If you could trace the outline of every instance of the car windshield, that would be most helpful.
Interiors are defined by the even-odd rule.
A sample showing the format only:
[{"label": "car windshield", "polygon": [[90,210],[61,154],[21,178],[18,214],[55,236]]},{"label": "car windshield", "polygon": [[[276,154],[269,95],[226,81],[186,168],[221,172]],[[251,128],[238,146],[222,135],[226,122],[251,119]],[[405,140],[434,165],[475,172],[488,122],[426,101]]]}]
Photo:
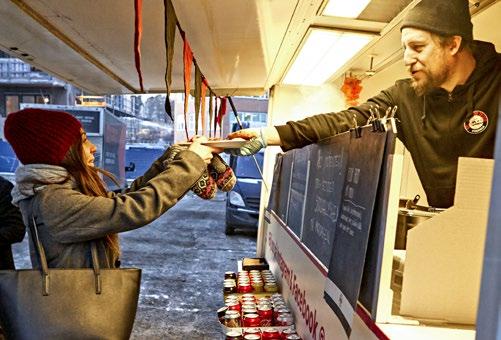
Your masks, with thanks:
[{"label": "car windshield", "polygon": [[[235,173],[237,177],[244,178],[249,178],[260,179],[261,177],[254,161],[253,157],[238,157],[236,160],[236,166]],[[262,169],[263,159],[263,153],[256,153],[255,157],[261,169]]]}]

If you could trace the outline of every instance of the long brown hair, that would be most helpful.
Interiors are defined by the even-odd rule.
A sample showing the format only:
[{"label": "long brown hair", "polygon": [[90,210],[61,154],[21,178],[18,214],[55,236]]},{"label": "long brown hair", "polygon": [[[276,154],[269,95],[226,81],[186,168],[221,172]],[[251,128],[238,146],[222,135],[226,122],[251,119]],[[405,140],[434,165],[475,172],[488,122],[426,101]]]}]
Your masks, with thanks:
[{"label": "long brown hair", "polygon": [[[100,175],[101,174],[107,177],[118,185],[118,182],[110,172],[96,167],[90,167],[87,163],[84,155],[83,138],[78,138],[78,140],[71,146],[61,164],[75,179],[81,192],[90,196],[98,196],[107,197],[107,191],[104,183]],[[106,246],[111,253],[114,260],[118,259],[120,252],[119,240],[117,234],[108,234],[105,238]],[[83,137],[84,132],[82,132]]]}]

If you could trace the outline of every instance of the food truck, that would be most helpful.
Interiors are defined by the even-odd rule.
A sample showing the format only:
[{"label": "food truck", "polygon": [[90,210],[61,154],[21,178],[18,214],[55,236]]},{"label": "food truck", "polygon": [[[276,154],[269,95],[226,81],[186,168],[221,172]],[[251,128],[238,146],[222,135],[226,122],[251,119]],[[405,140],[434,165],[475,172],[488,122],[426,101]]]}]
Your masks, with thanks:
[{"label": "food truck", "polygon": [[[459,159],[454,207],[442,211],[430,207],[408,152],[395,137],[396,132],[391,120],[365,126],[355,126],[349,131],[317,144],[282,153],[279,147],[268,147],[265,152],[258,235],[256,254],[248,255],[266,259],[293,314],[298,335],[304,339],[492,339],[500,335],[499,301],[501,297],[499,267],[501,245],[499,223],[500,170],[495,161],[501,157],[501,145],[497,139],[494,159]],[[93,94],[164,93],[171,91],[204,98],[203,103],[217,97],[216,106],[223,107],[224,98],[242,95],[269,95],[268,127],[326,112],[335,112],[364,101],[408,75],[404,65],[400,34],[402,19],[420,1],[251,0],[97,1],[91,6],[84,1],[31,0],[1,1],[0,48]],[[501,38],[498,21],[501,16],[501,2],[497,0],[469,1],[475,39],[492,42],[499,49]],[[209,114],[198,106],[198,116],[193,109],[173,112],[176,124],[185,125],[194,116],[211,129]]]}]

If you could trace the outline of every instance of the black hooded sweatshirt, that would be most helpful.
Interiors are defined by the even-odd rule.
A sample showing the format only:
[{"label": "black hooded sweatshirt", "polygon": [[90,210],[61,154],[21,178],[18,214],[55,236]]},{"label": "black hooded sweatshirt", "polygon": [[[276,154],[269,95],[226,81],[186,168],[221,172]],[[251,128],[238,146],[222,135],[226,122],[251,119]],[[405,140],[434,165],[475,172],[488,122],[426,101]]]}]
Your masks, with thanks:
[{"label": "black hooded sweatshirt", "polygon": [[14,243],[21,242],[25,235],[25,226],[24,226],[21,214],[18,208],[11,204],[12,199],[11,192],[13,185],[7,180],[0,176],[0,270],[9,269],[15,269],[11,246]]},{"label": "black hooded sweatshirt", "polygon": [[369,108],[378,104],[380,112],[384,113],[388,107],[397,105],[397,136],[410,152],[420,179],[427,196],[428,202],[431,206],[446,208],[453,205],[456,181],[458,157],[492,158],[499,110],[499,88],[501,76],[501,55],[496,52],[493,44],[474,40],[472,47],[477,66],[464,85],[457,85],[451,93],[441,88],[437,88],[422,96],[418,96],[412,87],[410,79],[398,80],[395,85],[383,91],[363,104],[339,112],[316,115],[303,120],[276,127],[280,136],[284,151],[317,142],[353,127],[353,117],[356,117],[358,125],[365,125],[370,115]]}]

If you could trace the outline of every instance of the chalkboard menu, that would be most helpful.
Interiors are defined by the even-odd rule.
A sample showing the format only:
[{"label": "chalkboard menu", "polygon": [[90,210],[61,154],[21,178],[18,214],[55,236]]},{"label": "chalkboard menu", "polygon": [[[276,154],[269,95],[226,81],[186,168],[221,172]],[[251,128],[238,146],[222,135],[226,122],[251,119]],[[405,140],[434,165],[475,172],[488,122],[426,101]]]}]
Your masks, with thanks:
[{"label": "chalkboard menu", "polygon": [[375,314],[385,230],[387,199],[391,176],[390,170],[395,144],[395,134],[391,132],[372,131],[372,126],[367,126],[340,134],[310,146],[285,153],[279,158],[275,170],[269,207],[299,236],[302,242],[328,269],[324,298],[339,318],[348,335],[351,333],[351,325],[357,302],[360,301],[375,318]]},{"label": "chalkboard menu", "polygon": [[301,237],[301,232],[303,224],[303,215],[305,207],[306,189],[309,167],[309,156],[311,147],[305,147],[301,149],[295,149],[293,152],[293,164],[291,178],[290,192],[288,210],[287,224],[292,231],[299,237]]},{"label": "chalkboard menu", "polygon": [[339,318],[348,335],[351,333],[351,325],[359,294],[373,213],[380,175],[387,134],[382,132],[371,132],[372,127],[368,126],[360,129],[360,136],[351,131],[348,155],[347,170],[344,183],[343,192],[333,245],[324,297]]},{"label": "chalkboard menu", "polygon": [[274,172],[270,194],[268,204],[267,211],[273,211],[278,212],[278,207],[280,200],[280,185],[281,177],[280,177],[283,155],[283,154],[278,153],[276,156],[274,168]]},{"label": "chalkboard menu", "polygon": [[302,241],[326,267],[328,267],[332,251],[335,227],[339,215],[340,205],[344,183],[350,139],[349,131],[347,132],[325,140],[320,144],[312,145],[310,152],[310,167],[303,232],[302,237]]},{"label": "chalkboard menu", "polygon": [[293,152],[288,152],[282,155],[282,162],[280,171],[279,194],[278,210],[276,212],[280,218],[284,223],[287,223],[288,206],[290,191],[291,174],[293,165]]}]

